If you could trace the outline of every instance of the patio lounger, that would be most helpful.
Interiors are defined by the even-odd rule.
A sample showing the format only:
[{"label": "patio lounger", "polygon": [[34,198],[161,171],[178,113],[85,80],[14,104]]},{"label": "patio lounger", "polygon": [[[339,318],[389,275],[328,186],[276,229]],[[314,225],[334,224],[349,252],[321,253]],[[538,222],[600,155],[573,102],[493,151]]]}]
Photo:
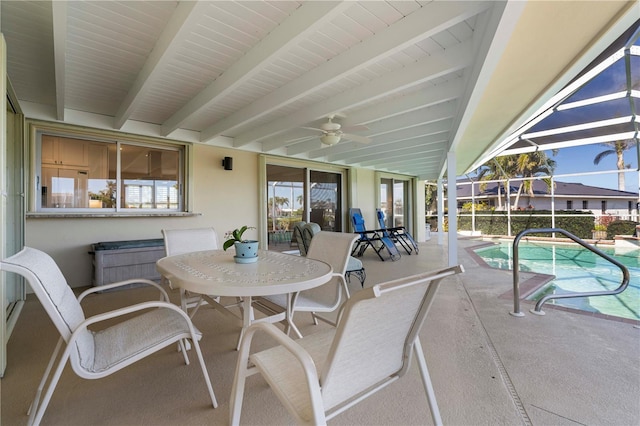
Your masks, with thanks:
[{"label": "patio lounger", "polygon": [[376,209],[377,218],[382,232],[387,234],[394,242],[400,243],[400,244],[409,255],[415,250],[416,254],[420,251],[418,245],[411,235],[404,226],[392,227],[386,227],[384,212],[380,209]]},{"label": "patio lounger", "polygon": [[381,230],[367,230],[361,212],[360,208],[352,208],[349,210],[355,233],[359,233],[360,237],[357,241],[351,254],[358,257],[362,256],[364,252],[368,247],[372,247],[375,252],[381,260],[385,260],[381,253],[384,248],[389,253],[390,259],[394,261],[399,259],[401,256],[395,244],[390,237],[381,232]]}]

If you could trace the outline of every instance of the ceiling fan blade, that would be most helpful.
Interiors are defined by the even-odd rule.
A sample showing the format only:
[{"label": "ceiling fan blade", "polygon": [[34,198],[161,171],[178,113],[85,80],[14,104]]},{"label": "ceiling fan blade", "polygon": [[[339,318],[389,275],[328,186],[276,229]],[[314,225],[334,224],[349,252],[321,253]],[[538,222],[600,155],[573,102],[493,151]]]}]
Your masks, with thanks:
[{"label": "ceiling fan blade", "polygon": [[371,140],[369,137],[357,135],[349,134],[347,134],[346,133],[342,135],[344,138],[355,142],[367,144],[371,142]]},{"label": "ceiling fan blade", "polygon": [[324,130],[319,128],[309,127],[303,126],[299,128],[315,131],[322,132],[324,133]]},{"label": "ceiling fan blade", "polygon": [[343,131],[350,132],[362,132],[370,130],[366,125],[354,125],[350,126],[344,126],[341,128]]}]

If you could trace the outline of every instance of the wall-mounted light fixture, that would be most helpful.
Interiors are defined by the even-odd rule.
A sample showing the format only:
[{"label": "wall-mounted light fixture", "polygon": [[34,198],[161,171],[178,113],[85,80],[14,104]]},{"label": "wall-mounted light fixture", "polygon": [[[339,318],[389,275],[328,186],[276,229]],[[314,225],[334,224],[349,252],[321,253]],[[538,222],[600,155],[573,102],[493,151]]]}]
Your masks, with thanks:
[{"label": "wall-mounted light fixture", "polygon": [[222,164],[224,168],[224,170],[233,170],[233,158],[231,157],[224,157],[222,161]]}]

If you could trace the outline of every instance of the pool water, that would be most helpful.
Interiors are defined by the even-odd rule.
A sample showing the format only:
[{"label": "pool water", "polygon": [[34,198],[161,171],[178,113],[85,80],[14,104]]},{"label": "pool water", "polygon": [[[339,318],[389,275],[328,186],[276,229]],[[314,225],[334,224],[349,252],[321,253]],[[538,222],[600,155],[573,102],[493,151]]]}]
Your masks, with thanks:
[{"label": "pool water", "polygon": [[[617,289],[622,282],[622,274],[619,268],[592,252],[578,245],[526,242],[520,241],[519,246],[519,255],[520,271],[534,272],[552,275],[556,277],[526,299],[536,301],[548,294],[558,294],[572,292],[585,292]],[[615,249],[598,247],[602,251],[613,257],[628,268],[630,273],[630,281],[626,290],[616,295],[549,300],[545,305],[553,304],[581,310],[637,320],[640,320],[640,250],[634,250],[622,253],[615,253]],[[508,270],[513,268],[513,243],[509,241],[475,251],[490,267]]]}]

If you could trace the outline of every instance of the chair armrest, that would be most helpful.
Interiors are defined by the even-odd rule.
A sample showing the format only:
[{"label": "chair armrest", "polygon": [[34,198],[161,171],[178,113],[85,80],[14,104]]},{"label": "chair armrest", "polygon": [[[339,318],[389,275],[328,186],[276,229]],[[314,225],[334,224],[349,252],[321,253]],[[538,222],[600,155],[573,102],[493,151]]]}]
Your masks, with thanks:
[{"label": "chair armrest", "polygon": [[[310,355],[301,346],[271,323],[260,322],[250,325],[245,331],[238,349],[238,354],[230,404],[231,412],[231,424],[235,426],[239,424],[243,396],[246,378],[259,372],[258,367],[249,364],[249,354],[253,337],[259,331],[263,331],[280,343],[283,348],[291,353],[301,365],[305,376],[307,390],[312,406],[313,415],[315,424],[326,424],[324,413],[317,370],[314,362]],[[285,404],[289,409],[293,408]]]},{"label": "chair armrest", "polygon": [[74,339],[74,336],[81,330],[86,328],[90,325],[129,314],[140,311],[156,308],[163,308],[170,309],[180,314],[188,324],[191,333],[200,337],[200,335],[194,331],[195,329],[188,315],[179,307],[173,303],[161,301],[147,301],[99,314],[94,315],[84,320],[74,331],[70,341]]},{"label": "chair armrest", "polygon": [[[268,334],[295,357],[302,367],[309,385],[309,390],[312,395],[316,389],[319,397],[319,381],[316,367],[312,358],[306,350],[290,337],[271,323],[260,322],[250,325],[247,329],[241,341],[239,359],[245,356],[248,361],[249,349],[254,334],[259,331],[263,331]],[[310,385],[315,383],[315,387]]]},{"label": "chair armrest", "polygon": [[90,288],[82,292],[78,297],[78,301],[80,302],[88,295],[93,293],[107,290],[124,286],[132,284],[140,283],[153,286],[157,288],[161,294],[159,299],[168,302],[170,300],[165,290],[157,283],[151,280],[138,278],[140,279],[130,279],[113,283],[108,284]]}]

